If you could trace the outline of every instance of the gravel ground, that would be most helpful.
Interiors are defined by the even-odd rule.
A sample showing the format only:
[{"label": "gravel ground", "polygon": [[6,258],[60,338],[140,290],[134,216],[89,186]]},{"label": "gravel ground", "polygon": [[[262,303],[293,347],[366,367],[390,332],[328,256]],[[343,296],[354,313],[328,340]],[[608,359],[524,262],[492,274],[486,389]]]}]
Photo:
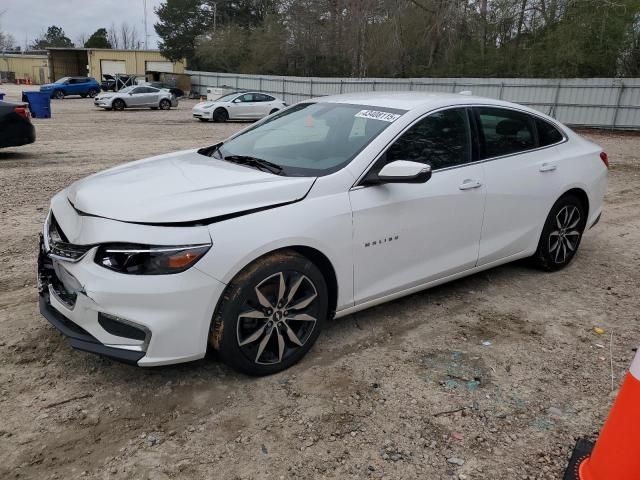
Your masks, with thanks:
[{"label": "gravel ground", "polygon": [[[247,378],[228,369],[213,356],[192,364],[144,370],[69,349],[63,338],[37,313],[35,280],[36,238],[52,195],[80,177],[125,161],[220,141],[243,124],[202,124],[189,118],[193,101],[183,101],[177,110],[106,112],[94,109],[90,99],[66,99],[52,103],[53,119],[35,121],[38,139],[32,146],[0,150],[0,263],[0,478],[307,479],[383,478],[388,479],[560,479],[577,437],[597,435],[626,371],[639,337],[640,251],[640,183],[640,136],[585,131],[585,135],[606,147],[611,159],[610,189],[602,222],[585,236],[579,255],[568,269],[551,275],[518,264],[503,266],[330,323],[306,359],[288,371],[264,379]],[[19,88],[3,85],[10,98],[17,98]],[[604,328],[605,334],[594,333],[595,325]]]}]

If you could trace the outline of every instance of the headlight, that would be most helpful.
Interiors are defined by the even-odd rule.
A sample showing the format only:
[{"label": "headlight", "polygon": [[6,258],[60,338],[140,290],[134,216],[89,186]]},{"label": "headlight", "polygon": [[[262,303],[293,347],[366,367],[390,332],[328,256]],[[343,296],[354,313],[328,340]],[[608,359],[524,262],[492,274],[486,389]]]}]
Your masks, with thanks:
[{"label": "headlight", "polygon": [[131,244],[109,244],[100,246],[95,257],[95,262],[104,267],[121,273],[137,275],[155,275],[179,273],[184,271],[193,266],[212,246],[208,244],[173,246],[154,246]]}]

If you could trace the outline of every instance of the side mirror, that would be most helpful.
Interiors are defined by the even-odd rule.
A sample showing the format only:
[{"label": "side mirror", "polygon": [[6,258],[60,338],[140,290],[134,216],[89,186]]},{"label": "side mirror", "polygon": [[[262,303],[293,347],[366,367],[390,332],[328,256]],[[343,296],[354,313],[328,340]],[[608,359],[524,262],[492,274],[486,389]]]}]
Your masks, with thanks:
[{"label": "side mirror", "polygon": [[366,184],[396,183],[425,183],[431,178],[432,172],[430,165],[412,161],[400,160],[396,160],[384,166],[377,174],[367,179]]}]

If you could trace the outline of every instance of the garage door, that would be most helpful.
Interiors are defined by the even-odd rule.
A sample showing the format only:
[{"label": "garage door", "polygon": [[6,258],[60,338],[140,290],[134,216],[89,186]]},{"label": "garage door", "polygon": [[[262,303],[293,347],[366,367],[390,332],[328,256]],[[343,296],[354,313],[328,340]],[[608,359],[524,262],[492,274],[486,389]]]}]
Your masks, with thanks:
[{"label": "garage door", "polygon": [[168,61],[146,61],[146,71],[151,71],[164,72],[173,73],[174,69],[173,68],[173,63]]},{"label": "garage door", "polygon": [[101,75],[107,74],[114,75],[119,74],[123,74],[127,73],[126,70],[126,62],[123,60],[101,60]]}]

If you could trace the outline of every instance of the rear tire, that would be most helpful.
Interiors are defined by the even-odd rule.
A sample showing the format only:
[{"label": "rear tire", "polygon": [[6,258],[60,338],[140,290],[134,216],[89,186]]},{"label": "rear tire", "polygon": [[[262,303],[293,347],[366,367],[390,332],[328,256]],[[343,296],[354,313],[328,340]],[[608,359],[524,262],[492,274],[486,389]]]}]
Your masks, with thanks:
[{"label": "rear tire", "polygon": [[581,199],[572,194],[567,194],[559,199],[552,208],[544,225],[536,253],[531,259],[532,263],[538,268],[548,271],[557,271],[563,269],[572,261],[578,250],[586,224],[587,218],[586,208]]},{"label": "rear tire", "polygon": [[88,91],[88,96],[91,98],[93,98],[98,95],[99,91],[98,89],[93,88]]},{"label": "rear tire", "polygon": [[116,99],[112,102],[112,106],[113,110],[122,111],[126,108],[126,106],[125,102],[121,99]]},{"label": "rear tire", "polygon": [[210,338],[210,343],[219,353],[222,360],[233,368],[248,375],[259,376],[273,374],[288,368],[297,362],[309,351],[319,335],[328,313],[328,291],[323,275],[313,262],[293,251],[284,250],[258,260],[245,268],[228,285],[213,316]]},{"label": "rear tire", "polygon": [[214,111],[213,116],[214,122],[223,123],[227,121],[228,121],[229,117],[227,110],[223,108],[219,107]]},{"label": "rear tire", "polygon": [[170,101],[166,99],[162,99],[159,104],[159,108],[162,110],[169,110],[171,107],[171,103]]}]

